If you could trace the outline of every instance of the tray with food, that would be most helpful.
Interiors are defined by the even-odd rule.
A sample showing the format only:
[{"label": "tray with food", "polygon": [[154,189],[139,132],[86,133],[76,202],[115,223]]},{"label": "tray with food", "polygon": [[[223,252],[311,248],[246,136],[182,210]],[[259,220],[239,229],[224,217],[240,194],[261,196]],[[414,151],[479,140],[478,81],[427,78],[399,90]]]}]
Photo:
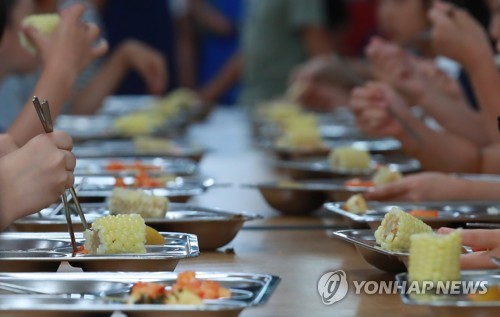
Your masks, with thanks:
[{"label": "tray with food", "polygon": [[462,245],[460,238],[460,230],[456,230],[449,234],[443,235],[434,233],[432,228],[421,220],[397,207],[392,207],[385,215],[378,229],[345,230],[334,232],[332,236],[354,244],[358,252],[368,263],[381,270],[392,272],[403,272],[406,268],[416,276],[428,274],[439,274],[447,276],[443,271],[450,272],[460,271],[460,254],[469,252],[470,248]]},{"label": "tray with food", "polygon": [[386,213],[388,212],[395,206],[422,220],[433,228],[448,227],[456,228],[465,226],[469,222],[483,223],[484,226],[490,223],[498,223],[500,214],[500,204],[497,202],[422,202],[417,203],[401,202],[394,203],[372,202],[367,202],[360,196],[349,199],[344,203],[328,203],[324,205],[326,209],[344,217],[344,218],[351,228],[358,228],[369,227],[375,230],[380,225]]},{"label": "tray with food", "polygon": [[265,304],[279,284],[280,278],[272,275],[255,273],[216,273],[187,271],[180,273],[159,272],[155,273],[43,273],[10,273],[0,274],[0,312],[8,312],[9,316],[24,316],[33,314],[39,316],[95,316],[110,315],[118,310],[131,317],[156,316],[160,314],[187,317],[203,316],[236,317],[245,309]]},{"label": "tray with food", "polygon": [[179,233],[158,232],[146,226],[140,217],[135,215],[111,219],[105,216],[99,221],[94,221],[92,229],[84,232],[75,233],[76,241],[79,252],[74,255],[70,238],[67,232],[30,233],[26,232],[10,233],[1,233],[0,238],[1,246],[0,255],[0,272],[56,272],[61,262],[68,262],[71,266],[81,268],[85,271],[173,271],[180,260],[200,255],[197,237],[191,234]]},{"label": "tray with food", "polygon": [[244,185],[245,187],[258,189],[263,197],[269,205],[285,214],[300,214],[313,212],[322,206],[325,201],[343,201],[354,195],[367,192],[371,190],[376,186],[383,185],[401,178],[402,174],[385,167],[379,167],[371,179],[361,180],[362,179],[339,178],[332,179],[270,182]]},{"label": "tray with food", "polygon": [[141,172],[145,172],[149,175],[156,175],[169,174],[183,176],[192,175],[197,172],[197,166],[193,161],[186,159],[145,158],[129,158],[111,157],[109,158],[82,158],[77,160],[76,166],[74,172],[78,176],[108,176],[133,175]]},{"label": "tray with food", "polygon": [[115,188],[136,189],[140,189],[154,196],[161,197],[166,197],[173,202],[184,203],[194,196],[201,195],[217,184],[213,178],[198,176],[185,176],[185,177],[170,175],[150,176],[141,172],[139,175],[122,177],[102,176],[75,177],[75,182],[78,186],[78,196],[82,202],[101,202],[107,199]]},{"label": "tray with food", "polygon": [[[117,197],[111,198],[110,204],[104,203],[83,203],[82,207],[88,223],[92,223],[98,218],[112,214],[129,213],[139,213],[144,218],[147,225],[159,231],[172,232],[182,232],[194,234],[198,237],[200,250],[214,250],[227,244],[233,240],[245,222],[261,218],[261,216],[244,212],[231,212],[218,209],[201,207],[187,204],[167,203],[166,205],[161,203],[153,204],[148,201],[149,197],[144,197],[141,203],[133,202],[133,195],[127,194],[122,194]],[[18,220],[10,226],[14,231],[29,232],[61,232],[66,230],[66,219],[64,213],[56,205],[43,210],[38,214],[29,216]],[[84,230],[79,218],[75,213],[71,220],[76,230]]]},{"label": "tray with food", "polygon": [[64,131],[71,135],[74,141],[77,142],[88,140],[105,139],[113,139],[122,137],[119,132],[114,129],[115,117],[106,115],[59,115],[55,123],[55,130]]},{"label": "tray with food", "polygon": [[[500,310],[500,271],[461,271],[460,276],[457,280],[458,284],[457,291],[436,293],[436,290],[422,294],[409,291],[411,284],[411,280],[408,273],[397,274],[396,278],[399,285],[403,285],[403,289],[400,293],[401,300],[407,305],[427,307],[433,316],[461,316],[465,317],[486,316],[496,316]],[[482,286],[477,288],[477,292],[466,292],[464,286],[470,283],[477,285],[478,281]]]},{"label": "tray with food", "polygon": [[276,161],[274,165],[279,170],[285,173],[295,179],[306,179],[340,177],[367,177],[373,174],[379,166],[386,166],[391,170],[398,171],[405,174],[419,171],[421,167],[419,160],[398,155],[385,156],[381,155],[372,155],[368,152],[346,147],[348,148],[338,148],[331,151],[328,159],[319,158],[315,158],[299,160],[286,160]]},{"label": "tray with food", "polygon": [[114,157],[151,157],[184,158],[199,162],[205,154],[206,150],[199,146],[180,141],[174,141],[166,138],[146,137],[137,137],[131,140],[111,140],[89,141],[75,145],[73,152],[78,158],[91,158]]}]

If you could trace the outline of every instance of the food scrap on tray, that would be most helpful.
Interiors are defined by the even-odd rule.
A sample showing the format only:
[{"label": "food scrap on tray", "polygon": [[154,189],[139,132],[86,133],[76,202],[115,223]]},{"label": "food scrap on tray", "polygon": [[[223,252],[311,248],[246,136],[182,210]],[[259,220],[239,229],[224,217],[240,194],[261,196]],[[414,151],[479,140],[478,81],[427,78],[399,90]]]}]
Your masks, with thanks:
[{"label": "food scrap on tray", "polygon": [[128,302],[131,304],[148,304],[191,305],[202,305],[204,299],[214,299],[230,297],[231,293],[229,289],[222,287],[219,282],[207,280],[203,280],[196,278],[195,272],[189,271],[178,274],[177,282],[168,291],[165,285],[158,283],[152,283],[138,282],[132,287]]},{"label": "food scrap on tray", "polygon": [[333,168],[346,169],[350,169],[367,170],[370,168],[371,160],[371,156],[368,151],[360,150],[350,147],[339,147],[332,150],[328,158],[330,163]]},{"label": "food scrap on tray", "polygon": [[140,189],[136,189],[114,188],[111,193],[111,196],[109,202],[109,207],[111,214],[115,215],[120,214],[139,214],[144,218],[164,218],[168,208],[169,202],[168,197],[157,196],[147,193]]},{"label": "food scrap on tray", "polygon": [[358,214],[361,214],[365,213],[368,209],[367,203],[362,194],[357,194],[352,196],[345,202],[344,209],[350,212]]}]

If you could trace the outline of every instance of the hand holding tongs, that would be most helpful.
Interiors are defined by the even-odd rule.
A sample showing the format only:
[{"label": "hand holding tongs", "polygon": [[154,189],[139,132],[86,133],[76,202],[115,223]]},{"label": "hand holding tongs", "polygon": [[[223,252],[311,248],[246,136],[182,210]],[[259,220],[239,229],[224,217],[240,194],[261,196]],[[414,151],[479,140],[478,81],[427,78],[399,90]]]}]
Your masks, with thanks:
[{"label": "hand holding tongs", "polygon": [[[34,96],[32,100],[45,132],[48,133],[53,133],[53,122],[51,117],[50,108],[46,99],[40,104],[38,97]],[[75,253],[78,251],[72,222],[70,209],[68,205],[68,200],[65,192],[61,196],[64,206],[65,210],[65,214],[68,226],[68,230],[70,235],[73,251]],[[81,220],[84,230],[89,229],[89,227],[84,215],[83,211],[81,207],[77,196],[74,187],[70,188],[71,197],[75,204],[77,212]]]}]

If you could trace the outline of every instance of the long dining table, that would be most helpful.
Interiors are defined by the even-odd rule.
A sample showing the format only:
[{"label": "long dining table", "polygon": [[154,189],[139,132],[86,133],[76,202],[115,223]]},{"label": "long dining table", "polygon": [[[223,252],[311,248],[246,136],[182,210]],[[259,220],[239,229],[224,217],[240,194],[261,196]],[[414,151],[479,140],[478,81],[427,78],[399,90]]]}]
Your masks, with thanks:
[{"label": "long dining table", "polygon": [[[381,295],[355,294],[352,286],[344,299],[329,306],[323,304],[317,289],[318,281],[323,274],[343,269],[347,274],[348,280],[367,281],[394,281],[394,274],[385,273],[367,264],[358,254],[353,246],[345,242],[332,238],[332,231],[346,227],[341,219],[323,210],[311,214],[298,216],[283,215],[269,207],[256,189],[242,188],[242,184],[279,180],[282,176],[276,172],[271,163],[272,156],[256,146],[252,140],[250,124],[243,110],[230,108],[221,108],[214,111],[207,121],[193,126],[188,133],[189,139],[207,148],[208,152],[201,163],[200,170],[201,174],[213,177],[220,183],[232,183],[231,187],[223,186],[214,188],[193,200],[195,204],[235,211],[247,211],[262,215],[263,219],[247,222],[235,239],[228,245],[215,252],[202,252],[199,257],[181,261],[176,269],[177,273],[187,270],[214,272],[240,272],[269,273],[280,277],[281,281],[273,295],[265,305],[245,310],[241,317],[266,316],[366,316],[375,317],[404,315],[425,317],[430,315],[425,307],[406,306],[397,295]],[[63,263],[59,271],[79,271]]]}]

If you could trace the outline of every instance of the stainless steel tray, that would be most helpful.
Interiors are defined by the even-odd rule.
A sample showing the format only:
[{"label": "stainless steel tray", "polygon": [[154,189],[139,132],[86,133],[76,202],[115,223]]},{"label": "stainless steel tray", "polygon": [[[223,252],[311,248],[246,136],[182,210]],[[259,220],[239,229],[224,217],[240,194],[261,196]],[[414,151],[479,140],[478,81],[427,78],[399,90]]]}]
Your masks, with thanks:
[{"label": "stainless steel tray", "polygon": [[284,172],[294,179],[323,179],[335,177],[363,177],[373,174],[377,165],[386,165],[390,168],[401,172],[402,173],[411,173],[419,171],[421,166],[418,160],[398,155],[393,156],[373,155],[373,160],[370,169],[365,170],[355,169],[349,169],[333,168],[328,161],[329,160],[319,158],[289,161],[285,160],[277,161],[273,164],[276,168]]},{"label": "stainless steel tray", "polygon": [[434,210],[438,211],[438,217],[434,218],[420,218],[425,222],[434,228],[447,227],[463,227],[467,222],[486,223],[498,223],[500,219],[500,215],[492,215],[488,214],[487,209],[493,207],[500,210],[500,202],[480,202],[476,203],[466,202],[423,202],[419,203],[401,202],[382,203],[380,202],[368,202],[368,211],[364,214],[354,214],[343,209],[343,203],[328,203],[324,205],[326,209],[344,217],[351,228],[358,228],[369,227],[375,230],[380,225],[384,216],[392,207],[396,206],[406,211],[415,210]]},{"label": "stainless steel tray", "polygon": [[155,168],[151,170],[151,173],[158,174],[173,174],[181,176],[193,175],[197,170],[197,166],[193,161],[186,159],[175,159],[153,158],[129,158],[111,157],[109,158],[88,158],[78,159],[76,165],[74,173],[78,176],[115,176],[132,175],[138,173],[137,169],[132,168],[119,171],[109,170],[107,167],[114,162],[118,162],[128,166],[131,166],[138,163],[143,166],[150,166]]},{"label": "stainless steel tray", "polygon": [[[150,192],[157,196],[164,196],[169,198],[173,202],[184,203],[194,196],[200,195],[204,193],[212,187],[217,185],[214,179],[206,177],[189,176],[187,177],[176,177],[175,180],[168,182],[165,187],[159,188],[144,188],[145,190]],[[79,197],[82,202],[101,202],[110,197],[116,181],[115,177],[105,176],[92,176],[88,177],[75,177],[75,183],[80,184],[78,194]],[[125,176],[123,179],[125,183],[133,183],[133,178],[129,179]]]},{"label": "stainless steel tray", "polygon": [[379,138],[363,137],[359,139],[330,140],[327,142],[328,146],[332,148],[341,147],[352,147],[360,150],[364,150],[368,151],[372,153],[378,153],[383,154],[400,151],[402,147],[400,142],[393,138]]},{"label": "stainless steel tray", "polygon": [[[194,234],[198,237],[199,243],[200,250],[214,250],[227,244],[233,240],[245,222],[262,218],[261,216],[244,212],[231,212],[218,209],[207,208],[191,205],[174,203],[169,205],[169,208],[165,218],[145,218],[146,224],[154,228],[159,231],[174,232],[184,232]],[[53,214],[55,206],[43,210],[38,214],[32,215],[18,220],[11,225],[11,228],[16,231],[27,232],[61,232],[65,231],[67,227],[65,217],[63,213]],[[90,224],[97,218],[110,214],[106,203],[87,203],[81,205],[87,220]],[[76,230],[83,230],[79,216],[73,215],[72,221]]]},{"label": "stainless steel tray", "polygon": [[[166,241],[164,246],[147,246],[147,254],[88,255],[82,255],[72,256],[72,251],[69,234],[65,232],[39,233],[22,232],[20,233],[1,233],[0,238],[0,244],[3,249],[0,253],[0,272],[53,272],[57,270],[61,262],[66,261],[73,267],[79,267],[86,271],[173,271],[180,259],[194,257],[199,255],[198,238],[193,234],[161,232]],[[75,233],[78,245],[85,241],[81,232]]]},{"label": "stainless steel tray", "polygon": [[[500,311],[500,300],[484,301],[476,301],[464,294],[458,295],[431,295],[427,296],[423,295],[419,296],[412,295],[407,292],[401,292],[400,295],[402,302],[409,305],[424,306],[429,308],[433,316],[440,317],[457,317],[455,316],[465,317],[498,316]],[[487,287],[500,287],[500,270],[495,270],[491,271],[461,271],[461,281],[482,281],[486,282]],[[397,282],[401,285],[408,282],[408,277],[406,273],[396,275]]]},{"label": "stainless steel tray", "polygon": [[26,287],[35,288],[54,295],[28,295],[22,294],[0,295],[0,312],[7,313],[11,316],[18,316],[35,315],[41,317],[52,316],[95,316],[110,315],[117,310],[131,317],[145,317],[161,315],[187,317],[234,317],[239,315],[244,309],[265,304],[279,284],[280,278],[273,275],[253,273],[209,273],[197,272],[196,276],[201,279],[217,281],[223,286],[231,290],[231,298],[225,298],[214,300],[205,300],[203,305],[184,305],[140,304],[134,305],[122,303],[130,286],[134,283],[141,281],[161,283],[168,287],[174,284],[177,277],[176,273],[161,272],[155,273],[111,273],[20,273],[0,274],[0,282],[16,284]]},{"label": "stainless steel tray", "polygon": [[327,200],[344,200],[354,194],[368,191],[370,189],[359,187],[347,187],[343,185],[347,179],[337,179],[333,180],[320,180],[285,182],[269,182],[254,184],[244,184],[242,187],[258,189],[263,197],[270,206],[284,214],[307,214],[319,209]]},{"label": "stainless steel tray", "polygon": [[55,130],[64,131],[71,135],[75,142],[93,139],[106,139],[121,138],[120,134],[114,129],[114,123],[116,118],[112,116],[102,115],[61,115],[57,117],[55,125]]},{"label": "stainless steel tray", "polygon": [[114,157],[158,157],[181,158],[185,158],[190,159],[196,162],[200,161],[206,152],[206,150],[198,146],[186,144],[182,142],[177,142],[173,141],[175,148],[164,150],[145,151],[137,148],[132,140],[103,140],[101,141],[89,141],[75,145],[73,152],[78,158],[91,158]]},{"label": "stainless steel tray", "polygon": [[126,115],[133,112],[151,109],[154,101],[159,99],[158,97],[150,95],[121,95],[117,96],[110,96],[106,98],[103,102],[103,106],[99,109],[98,113],[103,115],[118,116]]},{"label": "stainless steel tray", "polygon": [[364,230],[342,230],[333,232],[333,237],[346,241],[354,245],[362,258],[371,265],[383,271],[398,273],[406,271],[406,264],[408,260],[408,253],[391,252],[382,249],[376,246],[374,234],[375,230],[366,229]]}]

